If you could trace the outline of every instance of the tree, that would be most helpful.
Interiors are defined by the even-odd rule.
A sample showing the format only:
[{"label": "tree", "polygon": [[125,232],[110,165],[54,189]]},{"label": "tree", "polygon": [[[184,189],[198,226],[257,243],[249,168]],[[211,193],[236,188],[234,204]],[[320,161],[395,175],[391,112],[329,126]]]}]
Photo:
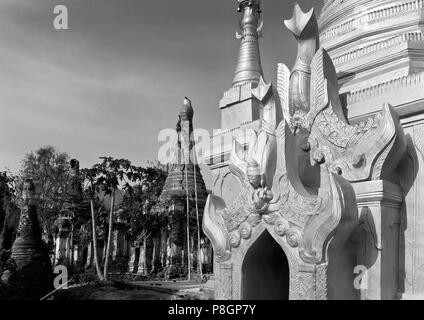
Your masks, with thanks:
[{"label": "tree", "polygon": [[[112,234],[114,222],[115,200],[115,193],[117,188],[121,185],[123,185],[123,189],[131,191],[134,183],[141,179],[143,169],[132,165],[130,161],[126,159],[115,159],[111,157],[101,157],[102,161],[101,163],[96,164],[90,169],[82,170],[89,188],[93,231],[93,241],[97,272],[100,280],[107,280]],[[106,195],[110,195],[110,199],[111,203],[110,208],[108,226],[108,232],[106,252],[104,267],[102,277],[99,273],[100,268],[98,260],[96,245],[97,244],[96,233],[96,218],[94,212],[94,196],[100,192],[104,192]]]},{"label": "tree", "polygon": [[94,202],[95,200],[97,190],[98,192],[97,177],[97,172],[96,167],[89,169],[84,169],[80,172],[84,182],[84,189],[85,193],[89,199],[90,203],[90,207],[92,226],[92,234],[94,257],[97,275],[100,281],[104,280],[100,265],[97,249],[97,227]]},{"label": "tree", "polygon": [[17,177],[8,171],[3,171],[5,172],[0,172],[0,250],[4,249],[9,250],[12,245],[19,220],[19,208],[16,203],[16,187]]},{"label": "tree", "polygon": [[[140,168],[141,176],[140,183],[130,189],[125,195],[122,207],[126,213],[126,217],[129,222],[129,230],[130,240],[142,243],[144,248],[143,253],[145,256],[147,240],[150,236],[160,231],[160,229],[168,224],[168,217],[156,210],[159,203],[159,198],[163,188],[167,175],[167,167],[157,163],[149,162],[147,168]],[[146,264],[143,270],[147,270]],[[146,257],[144,256],[145,265],[146,263]]]},{"label": "tree", "polygon": [[53,233],[55,222],[61,210],[65,200],[64,196],[66,191],[66,187],[69,177],[69,161],[70,157],[67,153],[61,152],[52,146],[46,146],[27,153],[22,161],[22,166],[18,176],[18,184],[22,183],[25,179],[30,178],[35,182],[38,204],[38,211],[42,227],[45,235],[49,236]]}]

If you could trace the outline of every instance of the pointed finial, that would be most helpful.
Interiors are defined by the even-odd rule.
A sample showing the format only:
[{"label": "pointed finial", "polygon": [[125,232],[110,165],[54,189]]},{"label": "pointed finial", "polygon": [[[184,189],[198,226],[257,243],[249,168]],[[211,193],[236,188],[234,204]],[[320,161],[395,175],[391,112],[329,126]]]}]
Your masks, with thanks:
[{"label": "pointed finial", "polygon": [[192,121],[194,112],[192,107],[191,100],[187,97],[185,97],[183,103],[183,105],[180,112],[180,119],[184,121]]},{"label": "pointed finial", "polygon": [[291,19],[289,20],[284,20],[284,23],[289,30],[297,37],[301,37],[302,33],[306,28],[306,27],[311,20],[312,17],[314,17],[314,10],[313,8],[307,12],[303,12],[301,8],[297,2],[295,2],[294,6],[293,15]]},{"label": "pointed finial", "polygon": [[235,86],[248,82],[255,83],[259,82],[259,78],[262,74],[262,70],[259,49],[258,39],[262,31],[263,24],[260,20],[260,0],[238,0],[238,11],[241,12],[239,23],[241,31],[240,33],[236,32],[236,38],[241,40],[237,65],[232,85]]},{"label": "pointed finial", "polygon": [[183,104],[186,105],[187,105],[191,107],[191,100],[187,97],[185,96]]}]

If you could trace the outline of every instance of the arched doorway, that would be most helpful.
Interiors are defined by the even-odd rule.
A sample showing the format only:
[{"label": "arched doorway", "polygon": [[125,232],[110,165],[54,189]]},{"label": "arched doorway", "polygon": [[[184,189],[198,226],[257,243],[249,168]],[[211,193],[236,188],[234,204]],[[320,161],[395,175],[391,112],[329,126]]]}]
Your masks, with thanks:
[{"label": "arched doorway", "polygon": [[284,252],[280,246],[266,230],[265,230],[248,250],[245,256],[242,266],[242,273],[241,296],[243,300],[288,300],[289,296],[289,267],[287,258]]}]

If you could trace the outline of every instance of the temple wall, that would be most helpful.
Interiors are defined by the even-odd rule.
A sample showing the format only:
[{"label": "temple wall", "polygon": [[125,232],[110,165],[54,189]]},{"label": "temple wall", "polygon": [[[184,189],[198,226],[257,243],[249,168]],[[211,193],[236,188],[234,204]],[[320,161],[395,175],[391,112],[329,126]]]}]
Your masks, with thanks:
[{"label": "temple wall", "polygon": [[408,153],[403,160],[398,170],[401,178],[401,182],[405,196],[402,219],[400,239],[401,248],[400,261],[400,286],[404,291],[406,299],[411,296],[424,296],[424,238],[423,234],[424,228],[424,115],[404,120],[404,128],[408,141]]},{"label": "temple wall", "polygon": [[[394,280],[386,278],[381,290],[387,292],[368,292],[369,299],[390,292],[390,296],[386,295],[382,298],[392,299],[394,289],[398,290],[397,297],[406,299],[424,297],[424,239],[422,235],[424,230],[424,152],[424,37],[422,28],[424,8],[424,0],[401,0],[326,0],[319,19],[321,44],[326,48],[332,58],[338,74],[341,95],[345,103],[345,112],[351,123],[359,123],[381,111],[384,103],[389,103],[399,115],[408,143],[408,152],[399,165],[398,170],[403,201],[399,210],[399,223],[391,227],[380,224],[384,231],[381,241],[395,244],[394,238],[398,238],[397,244],[393,249],[380,252],[365,242],[367,233],[362,236],[363,248],[368,248],[368,259],[373,260],[372,251],[376,256],[371,267],[371,273],[377,266],[381,275],[396,272],[398,276]],[[388,270],[384,265],[378,266],[383,258],[389,261],[398,261],[396,270]],[[382,217],[393,215],[393,208],[384,208],[381,212]],[[358,257],[367,263],[367,259],[362,251]],[[374,274],[369,277],[370,282],[379,281]]]}]

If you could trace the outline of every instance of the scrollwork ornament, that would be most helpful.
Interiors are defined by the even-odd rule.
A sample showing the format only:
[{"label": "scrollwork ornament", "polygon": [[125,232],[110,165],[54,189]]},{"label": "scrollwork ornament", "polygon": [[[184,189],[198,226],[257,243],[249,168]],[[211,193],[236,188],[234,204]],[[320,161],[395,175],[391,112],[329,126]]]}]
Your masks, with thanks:
[{"label": "scrollwork ornament", "polygon": [[247,239],[250,238],[252,232],[252,228],[250,224],[246,222],[245,222],[241,224],[239,230],[240,234],[243,239]]},{"label": "scrollwork ornament", "polygon": [[277,219],[274,224],[274,229],[276,233],[280,236],[284,236],[287,231],[290,227],[290,226],[287,220],[283,219]]},{"label": "scrollwork ornament", "polygon": [[321,164],[325,162],[325,152],[321,148],[319,148],[316,150],[315,151],[313,155],[313,158],[316,163]]},{"label": "scrollwork ornament", "polygon": [[291,227],[286,233],[286,239],[288,243],[291,247],[297,247],[299,244],[302,238],[302,234],[300,230],[298,228],[294,227]]},{"label": "scrollwork ornament", "polygon": [[237,229],[229,234],[229,242],[231,247],[236,248],[240,245],[241,240],[240,235],[240,233]]}]

